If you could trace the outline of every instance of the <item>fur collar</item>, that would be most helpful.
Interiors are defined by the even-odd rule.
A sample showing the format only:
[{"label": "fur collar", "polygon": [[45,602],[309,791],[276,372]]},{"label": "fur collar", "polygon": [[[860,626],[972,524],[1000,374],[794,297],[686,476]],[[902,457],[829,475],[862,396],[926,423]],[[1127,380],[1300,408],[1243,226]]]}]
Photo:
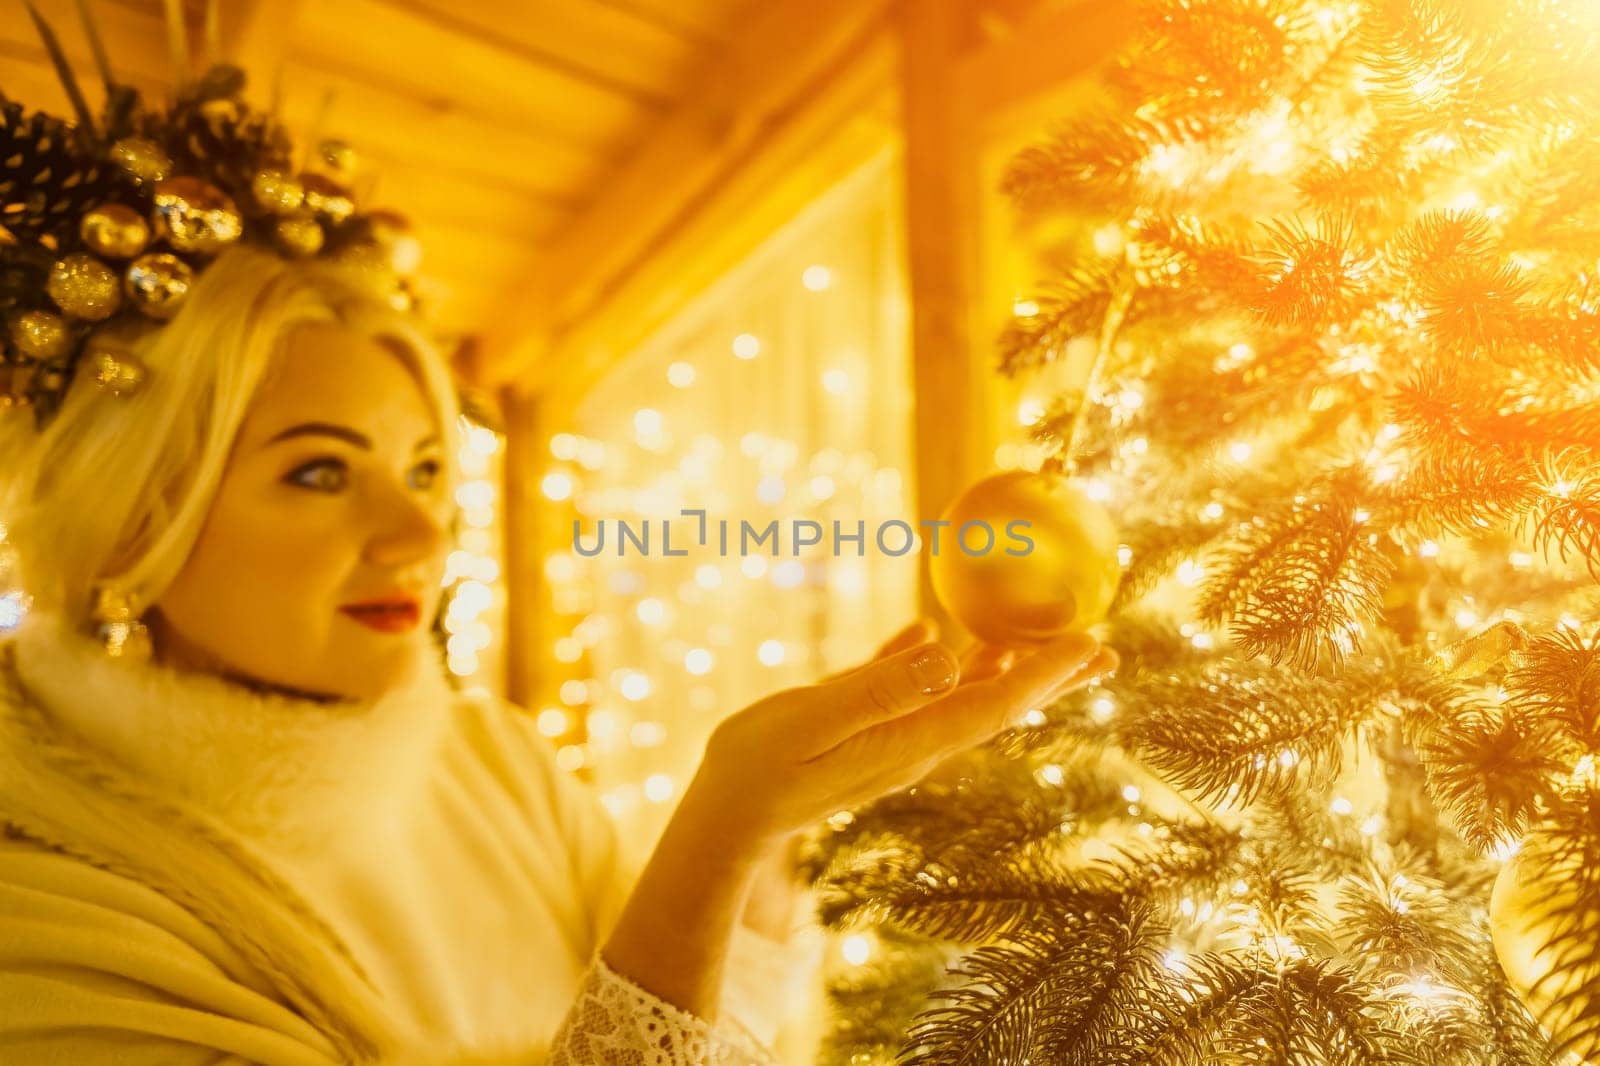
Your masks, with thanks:
[{"label": "fur collar", "polygon": [[426,781],[456,698],[430,642],[419,638],[417,657],[409,678],[376,701],[327,703],[254,690],[214,675],[183,672],[161,664],[110,658],[96,641],[59,617],[34,611],[14,635],[18,680],[43,712],[90,747],[120,763],[154,791],[202,809],[239,832],[276,850],[315,851],[384,836]]}]

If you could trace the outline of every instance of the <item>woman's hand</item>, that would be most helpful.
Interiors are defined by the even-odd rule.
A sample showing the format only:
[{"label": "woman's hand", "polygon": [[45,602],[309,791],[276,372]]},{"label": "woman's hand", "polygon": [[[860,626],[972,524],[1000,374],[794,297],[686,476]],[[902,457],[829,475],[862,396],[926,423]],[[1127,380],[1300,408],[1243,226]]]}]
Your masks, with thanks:
[{"label": "woman's hand", "polygon": [[[1115,668],[1117,656],[1087,635],[1073,635],[1015,659],[1002,650],[977,646],[960,663],[949,649],[926,639],[932,629],[919,622],[891,641],[874,661],[816,684],[783,690],[734,714],[714,730],[705,757],[663,832],[602,952],[610,965],[655,995],[703,1017],[716,1018],[728,938],[765,858],[795,832],[835,812],[911,784],[948,757],[1012,725],[1030,709]],[[963,666],[979,679],[960,685]]]},{"label": "woman's hand", "polygon": [[[734,714],[716,728],[683,801],[719,823],[721,839],[759,854],[803,827],[835,813],[917,782],[946,759],[1018,723],[1027,712],[1116,669],[1117,655],[1087,634],[1071,634],[1031,652],[1017,653],[981,644],[970,649],[960,662],[946,646],[925,639],[932,627],[922,621],[908,627],[866,664],[816,683],[780,691]],[[977,675],[963,680],[963,669]]]},{"label": "woman's hand", "polygon": [[[803,833],[797,830],[783,839],[762,858],[754,874],[750,893],[741,918],[742,924],[772,941],[785,942],[791,937],[797,897],[801,891],[795,875],[798,847]],[[971,645],[961,658],[960,686],[1004,673],[1014,662],[1015,652],[1006,648],[980,642]],[[902,629],[876,651],[870,662],[875,662],[938,638],[937,625],[928,619],[919,619]],[[824,678],[821,683],[833,683],[851,671],[842,671]]]}]

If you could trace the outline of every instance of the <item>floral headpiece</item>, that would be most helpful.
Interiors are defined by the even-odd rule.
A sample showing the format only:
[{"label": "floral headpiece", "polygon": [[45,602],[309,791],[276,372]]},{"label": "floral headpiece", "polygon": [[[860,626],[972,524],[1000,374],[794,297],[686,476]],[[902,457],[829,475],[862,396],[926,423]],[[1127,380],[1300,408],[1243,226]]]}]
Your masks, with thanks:
[{"label": "floral headpiece", "polygon": [[56,411],[75,373],[90,372],[100,386],[120,395],[138,388],[147,371],[117,339],[128,322],[160,323],[177,313],[199,274],[217,253],[239,241],[264,246],[290,257],[330,256],[346,262],[380,294],[402,310],[415,303],[408,276],[419,253],[403,217],[391,211],[360,211],[351,188],[355,154],[341,142],[323,141],[300,163],[286,132],[271,115],[252,111],[242,99],[246,76],[236,67],[219,64],[179,90],[175,103],[165,113],[145,107],[137,91],[113,81],[92,22],[86,26],[105,82],[105,103],[98,123],[92,116],[52,31],[30,4],[29,9],[76,111],[76,122],[25,110],[0,92],[0,406],[30,405],[40,426]]}]

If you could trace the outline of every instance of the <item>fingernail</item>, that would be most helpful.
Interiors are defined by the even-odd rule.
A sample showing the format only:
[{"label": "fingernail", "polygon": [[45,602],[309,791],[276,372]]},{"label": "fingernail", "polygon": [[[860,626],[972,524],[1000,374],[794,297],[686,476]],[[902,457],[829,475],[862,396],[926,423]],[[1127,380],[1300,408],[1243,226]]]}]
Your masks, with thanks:
[{"label": "fingernail", "polygon": [[951,655],[940,645],[933,645],[923,650],[912,659],[909,666],[913,678],[922,694],[933,694],[952,688],[955,684],[958,676],[959,666]]}]

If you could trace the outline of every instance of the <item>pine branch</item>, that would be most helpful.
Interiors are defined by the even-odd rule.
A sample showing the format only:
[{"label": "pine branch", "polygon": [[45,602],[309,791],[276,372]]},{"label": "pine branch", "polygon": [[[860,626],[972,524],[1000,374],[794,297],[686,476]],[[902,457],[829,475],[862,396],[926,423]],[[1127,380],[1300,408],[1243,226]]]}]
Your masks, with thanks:
[{"label": "pine branch", "polygon": [[1003,944],[980,948],[964,959],[953,972],[964,984],[934,995],[939,1004],[924,1012],[912,1029],[898,1061],[919,1066],[988,1066],[993,1063],[1030,1061],[1030,1056],[1043,1055],[1050,1062],[1106,1062],[1084,1054],[1126,1042],[1124,1035],[1141,1027],[1141,991],[1160,981],[1159,932],[1141,912],[1065,916],[1061,922],[1023,930]]},{"label": "pine branch", "polygon": [[989,864],[940,874],[927,870],[865,901],[861,906],[835,919],[834,927],[886,926],[934,939],[970,944],[989,941],[1046,923],[1059,914],[1091,913],[1118,905],[1122,890],[1037,853],[1012,853]]},{"label": "pine branch", "polygon": [[1040,288],[1034,298],[1038,313],[1012,319],[1001,333],[997,370],[1008,376],[1055,361],[1063,357],[1068,343],[1075,337],[1098,331],[1111,299],[1117,275],[1103,264],[1091,263]]},{"label": "pine branch", "polygon": [[1393,565],[1379,548],[1377,535],[1364,526],[1365,473],[1357,468],[1332,471],[1308,493],[1241,528],[1231,544],[1210,562],[1198,610],[1201,618],[1215,625],[1229,620],[1232,637],[1248,655],[1267,655],[1274,661],[1310,666],[1326,655],[1336,662],[1359,647],[1357,622],[1377,616],[1383,591],[1391,578]]},{"label": "pine branch", "polygon": [[946,981],[945,973],[955,954],[948,948],[886,930],[875,937],[871,963],[838,967],[827,974],[825,987],[830,1013],[829,1030],[817,1049],[817,1066],[858,1066],[865,1061],[889,1066],[916,1016],[926,1005],[928,995]]},{"label": "pine branch", "polygon": [[[1600,752],[1600,647],[1593,632],[1586,638],[1573,629],[1558,627],[1546,634],[1533,636],[1504,680],[1509,704],[1533,723],[1556,730],[1568,752],[1587,753]],[[1553,756],[1563,753],[1547,740],[1546,750]]]},{"label": "pine branch", "polygon": [[1117,741],[1175,784],[1200,796],[1246,804],[1263,793],[1293,787],[1324,787],[1340,766],[1343,740],[1354,736],[1380,709],[1372,703],[1350,701],[1350,691],[1336,681],[1253,660],[1203,666],[1182,674],[1139,674],[1136,687],[1124,682],[1129,695],[1114,725]]},{"label": "pine branch", "polygon": [[1483,978],[1476,987],[1485,1029],[1489,1035],[1485,1048],[1487,1060],[1484,1066],[1557,1066],[1558,1058],[1546,1035],[1529,1013],[1527,1008],[1507,983],[1497,961],[1487,958],[1482,968]]},{"label": "pine branch", "polygon": [[1496,704],[1462,699],[1439,708],[1435,719],[1419,740],[1429,793],[1460,835],[1482,854],[1519,839],[1535,816],[1541,798],[1549,794],[1563,763],[1551,756],[1554,727],[1513,703]]},{"label": "pine branch", "polygon": [[1425,455],[1413,460],[1405,477],[1384,495],[1384,511],[1406,532],[1418,538],[1425,536],[1461,535],[1475,537],[1492,528],[1507,523],[1530,506],[1535,496],[1527,465],[1506,458],[1492,448],[1472,447],[1464,443],[1444,454]]},{"label": "pine branch", "polygon": [[1600,469],[1594,465],[1591,452],[1576,447],[1560,454],[1547,457],[1540,473],[1541,494],[1535,496],[1524,525],[1530,529],[1533,543],[1542,550],[1555,550],[1564,561],[1571,553],[1584,561],[1592,577],[1600,581]]},{"label": "pine branch", "polygon": [[1333,815],[1324,796],[1304,789],[1290,789],[1260,796],[1250,813],[1252,825],[1258,834],[1272,840],[1274,851],[1285,856],[1288,863],[1313,871],[1328,879],[1338,878],[1370,862],[1369,850],[1360,832],[1348,815]]},{"label": "pine branch", "polygon": [[1294,217],[1263,223],[1270,239],[1258,256],[1260,265],[1255,282],[1252,306],[1268,325],[1293,324],[1315,329],[1323,329],[1335,322],[1348,319],[1371,300],[1366,278],[1373,264],[1373,254],[1358,242],[1350,221],[1325,214],[1310,229]]},{"label": "pine branch", "polygon": [[1442,883],[1415,874],[1383,873],[1373,869],[1366,877],[1345,879],[1340,891],[1341,939],[1351,957],[1360,960],[1360,974],[1376,986],[1405,986],[1423,980],[1458,989],[1470,986],[1481,960],[1481,929],[1476,929],[1464,909],[1449,901]]}]

